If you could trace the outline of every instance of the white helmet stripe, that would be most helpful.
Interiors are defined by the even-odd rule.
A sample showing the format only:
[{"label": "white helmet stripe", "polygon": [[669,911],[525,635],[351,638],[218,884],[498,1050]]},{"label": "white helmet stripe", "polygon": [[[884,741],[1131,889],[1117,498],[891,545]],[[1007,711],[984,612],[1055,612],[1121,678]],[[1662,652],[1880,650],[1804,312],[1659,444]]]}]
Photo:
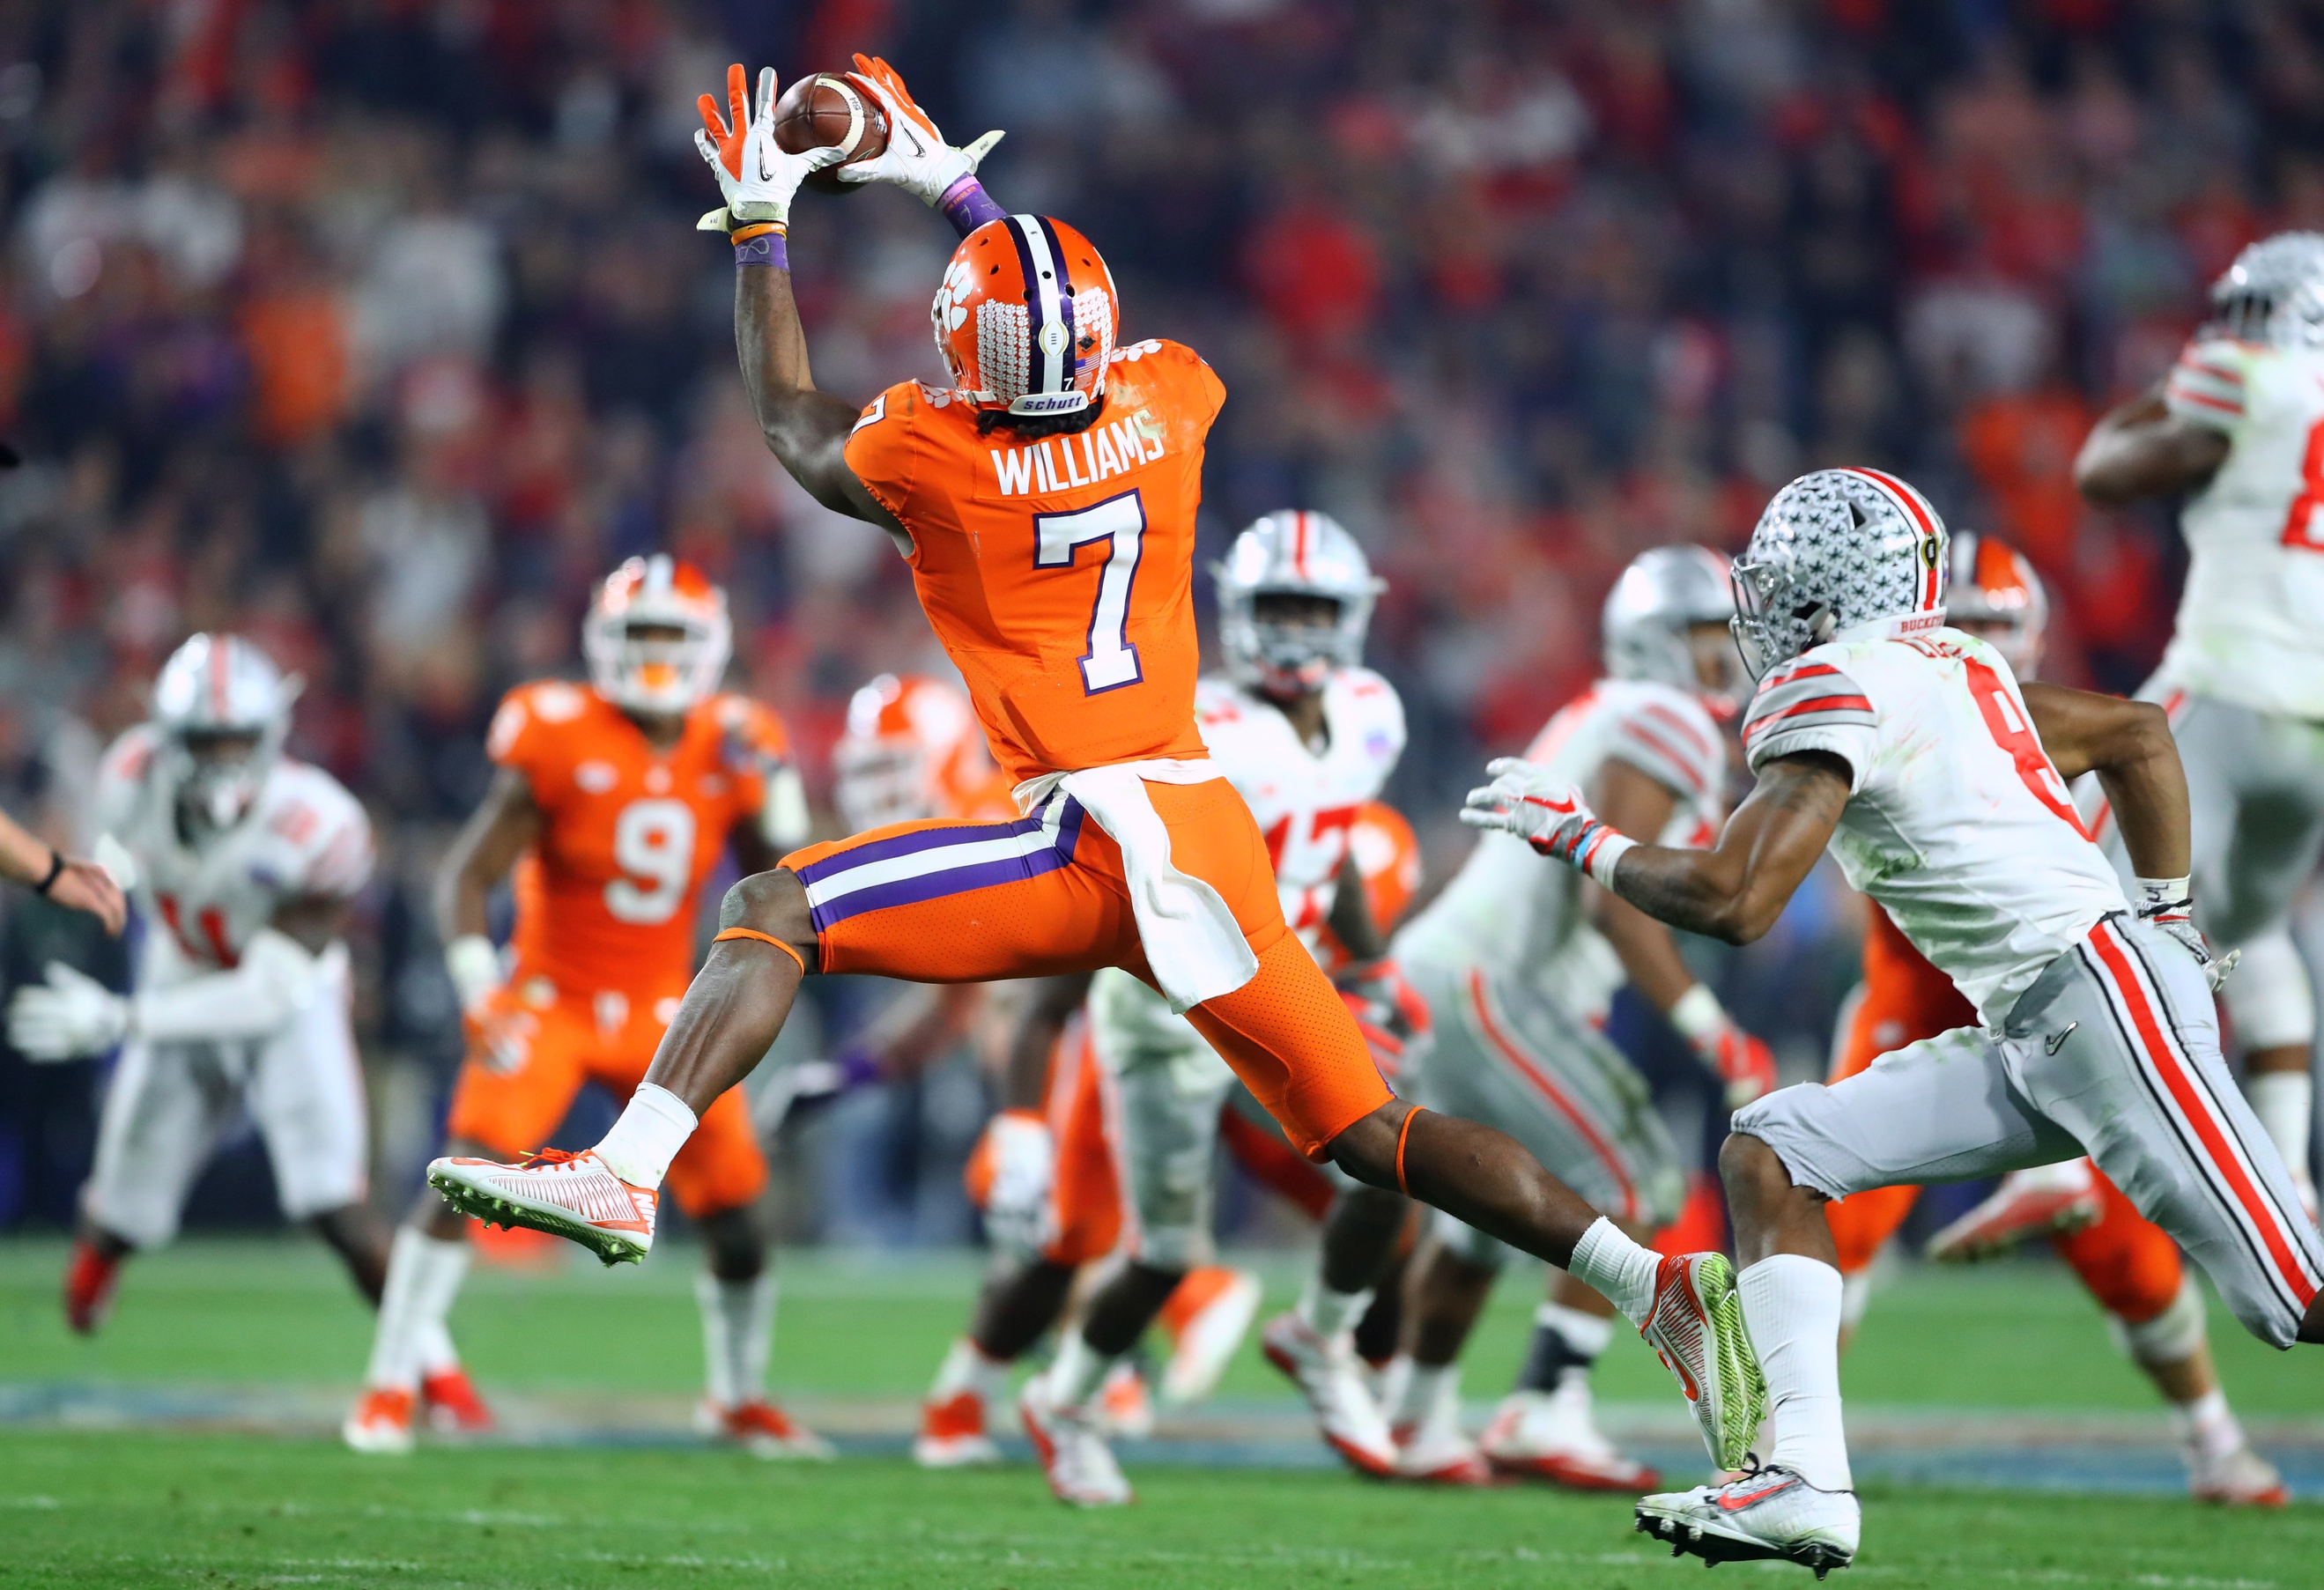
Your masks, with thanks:
[{"label": "white helmet stripe", "polygon": [[1073,328],[1066,306],[1071,299],[1065,289],[1063,264],[1051,245],[1051,237],[1040,216],[1013,214],[1008,219],[1025,279],[1030,322],[1030,354],[1039,375],[1031,384],[1031,391],[1038,395],[1063,392],[1072,385]]}]

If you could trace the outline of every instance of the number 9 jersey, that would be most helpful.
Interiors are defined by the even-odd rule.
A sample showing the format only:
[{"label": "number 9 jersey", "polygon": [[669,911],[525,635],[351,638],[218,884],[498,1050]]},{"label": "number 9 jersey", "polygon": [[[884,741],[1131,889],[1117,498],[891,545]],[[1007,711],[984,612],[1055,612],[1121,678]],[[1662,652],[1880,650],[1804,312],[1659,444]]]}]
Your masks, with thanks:
[{"label": "number 9 jersey", "polygon": [[1205,437],[1225,398],[1222,384],[1195,353],[1176,343],[1148,341],[1112,351],[1102,417],[1082,431],[1027,440],[999,428],[980,432],[978,411],[951,392],[910,381],[888,389],[863,411],[845,448],[846,462],[872,495],[908,528],[917,593],[935,632],[967,684],[992,752],[1012,786],[1046,774],[1148,758],[1198,758],[1205,754],[1193,712],[1198,657],[1192,595],[1193,554]]},{"label": "number 9 jersey", "polygon": [[543,978],[566,997],[619,993],[639,1011],[683,995],[694,965],[696,897],[738,822],[759,815],[791,758],[785,730],[771,711],[736,694],[716,694],[689,710],[680,739],[659,751],[621,710],[585,685],[547,680],[520,686],[504,698],[487,736],[488,756],[525,777],[543,820],[540,838],[517,866],[512,988]]}]

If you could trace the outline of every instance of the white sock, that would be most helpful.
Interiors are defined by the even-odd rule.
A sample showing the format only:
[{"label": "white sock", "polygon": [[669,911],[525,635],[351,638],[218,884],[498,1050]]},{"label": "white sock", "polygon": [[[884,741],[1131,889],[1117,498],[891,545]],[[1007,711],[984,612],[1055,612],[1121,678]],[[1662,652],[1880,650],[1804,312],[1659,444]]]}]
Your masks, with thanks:
[{"label": "white sock", "polygon": [[1117,1356],[1101,1354],[1087,1343],[1080,1329],[1074,1328],[1063,1332],[1055,1359],[1047,1371],[1047,1386],[1053,1406],[1068,1410],[1079,1410],[1088,1405],[1115,1363]]},{"label": "white sock", "polygon": [[969,1337],[956,1338],[943,1359],[928,1393],[930,1402],[944,1402],[964,1392],[973,1392],[981,1401],[990,1404],[1006,1392],[1010,1366],[1007,1362],[990,1357]]},{"label": "white sock", "polygon": [[696,1291],[703,1321],[707,1395],[715,1406],[724,1411],[762,1399],[770,1353],[777,1295],[775,1276],[768,1271],[749,1281],[725,1281],[705,1271],[696,1274]]},{"label": "white sock", "polygon": [[1297,1317],[1320,1337],[1329,1340],[1352,1329],[1369,1310],[1376,1295],[1371,1288],[1353,1292],[1340,1292],[1328,1288],[1318,1274],[1310,1275],[1296,1306]]},{"label": "white sock", "polygon": [[2245,1085],[2246,1097],[2262,1126],[2292,1172],[2295,1182],[2306,1187],[2310,1182],[2310,1154],[2314,1088],[2312,1075],[2304,1072],[2270,1071],[2247,1075]]},{"label": "white sock", "polygon": [[1852,1490],[1842,1418],[1838,1365],[1838,1334],[1842,1308],[1842,1282],[1837,1268],[1803,1255],[1777,1255],[1747,1268],[1738,1276],[1738,1291],[1748,1330],[1765,1373],[1774,1438],[1767,1463],[1790,1468],[1820,1490]]},{"label": "white sock", "polygon": [[613,1173],[632,1186],[658,1189],[672,1160],[699,1123],[693,1110],[674,1094],[650,1082],[639,1084],[618,1120],[594,1150]]},{"label": "white sock", "polygon": [[2171,1406],[2172,1421],[2180,1439],[2205,1461],[2216,1460],[2244,1447],[2245,1436],[2221,1389],[2216,1388],[2191,1402]]},{"label": "white sock", "polygon": [[1458,1403],[1460,1372],[1458,1363],[1432,1366],[1411,1361],[1400,1389],[1400,1396],[1390,1411],[1390,1424],[1399,1429],[1408,1427],[1417,1435],[1440,1433],[1444,1428],[1458,1432]]},{"label": "white sock", "polygon": [[1607,1298],[1635,1325],[1644,1320],[1653,1305],[1660,1255],[1625,1235],[1609,1219],[1600,1217],[1588,1228],[1575,1245],[1567,1271]]},{"label": "white sock", "polygon": [[1610,1318],[1589,1314],[1553,1300],[1545,1300],[1536,1306],[1535,1325],[1556,1331],[1572,1351],[1591,1359],[1602,1355],[1611,1341],[1613,1324]]},{"label": "white sock", "polygon": [[471,1252],[466,1237],[447,1241],[432,1238],[413,1227],[399,1227],[392,1240],[387,1277],[375,1330],[374,1344],[364,1379],[370,1387],[416,1388],[430,1343],[430,1326],[438,1330],[463,1279]]},{"label": "white sock", "polygon": [[417,1369],[420,1379],[424,1381],[459,1368],[459,1360],[446,1323],[440,1319],[425,1323],[418,1334]]}]

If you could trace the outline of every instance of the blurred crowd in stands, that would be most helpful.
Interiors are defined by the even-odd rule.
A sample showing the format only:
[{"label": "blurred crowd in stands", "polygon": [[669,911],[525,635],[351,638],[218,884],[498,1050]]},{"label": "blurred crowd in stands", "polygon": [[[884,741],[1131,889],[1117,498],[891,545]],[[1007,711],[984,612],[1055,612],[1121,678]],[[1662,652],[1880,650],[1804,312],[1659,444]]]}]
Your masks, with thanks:
[{"label": "blurred crowd in stands", "polygon": [[[2070,461],[2095,414],[2158,377],[2201,313],[2203,287],[2244,242],[2281,226],[2324,227],[2324,5],[2292,0],[20,0],[0,11],[0,429],[27,459],[0,486],[0,800],[71,836],[97,747],[140,715],[140,686],[190,628],[238,628],[306,676],[295,743],[371,803],[384,844],[363,930],[365,1035],[379,1052],[439,1077],[458,1041],[424,899],[442,839],[484,789],[483,725],[508,684],[572,666],[589,586],[624,555],[665,547],[706,565],[733,597],[741,681],[786,714],[819,795],[847,695],[873,674],[930,663],[929,636],[884,537],[811,504],[761,446],[733,366],[727,249],[692,226],[716,195],[691,145],[696,98],[736,59],[795,74],[884,53],[954,140],[1005,126],[986,178],[1004,205],[1070,216],[1111,258],[1131,336],[1176,336],[1213,362],[1231,395],[1209,455],[1206,544],[1276,506],[1323,507],[1354,529],[1388,578],[1371,657],[1406,692],[1416,738],[1394,794],[1421,821],[1440,875],[1462,843],[1445,814],[1483,756],[1515,749],[1595,666],[1595,609],[1616,568],[1652,543],[1738,545],[1771,489],[1804,466],[1868,462],[1908,474],[1952,520],[2015,540],[2052,584],[2054,676],[2127,690],[2160,653],[2181,561],[2168,516],[2094,514],[2073,493]],[[926,311],[951,232],[905,195],[802,198],[789,244],[820,385],[858,398],[936,365]],[[0,1222],[55,1215],[61,1198],[22,1141],[0,1145]],[[1830,904],[1769,957],[1849,940]]]}]

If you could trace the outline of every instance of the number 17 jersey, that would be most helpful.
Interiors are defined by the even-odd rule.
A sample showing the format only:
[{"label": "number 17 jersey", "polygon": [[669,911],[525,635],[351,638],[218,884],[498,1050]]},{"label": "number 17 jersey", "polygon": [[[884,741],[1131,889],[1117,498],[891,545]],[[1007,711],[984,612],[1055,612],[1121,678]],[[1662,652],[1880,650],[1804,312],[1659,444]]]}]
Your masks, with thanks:
[{"label": "number 17 jersey", "polygon": [[907,529],[918,595],[936,637],[964,676],[993,755],[1012,785],[1047,774],[1148,758],[1201,758],[1206,754],[1193,712],[1198,658],[1191,576],[1205,437],[1225,397],[1222,383],[1197,354],[1177,344],[1148,340],[1113,352],[1102,412],[1085,430],[1027,441],[1001,427],[980,432],[978,411],[952,392],[911,381],[888,389],[863,411],[845,448],[846,462],[870,492]]}]

